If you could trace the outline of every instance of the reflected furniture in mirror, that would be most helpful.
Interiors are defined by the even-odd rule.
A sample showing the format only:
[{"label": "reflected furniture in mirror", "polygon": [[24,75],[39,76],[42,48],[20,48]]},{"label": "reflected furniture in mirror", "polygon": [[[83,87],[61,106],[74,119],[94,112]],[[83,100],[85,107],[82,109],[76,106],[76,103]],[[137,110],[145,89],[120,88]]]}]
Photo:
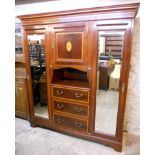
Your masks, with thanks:
[{"label": "reflected furniture in mirror", "polygon": [[18,18],[21,20],[23,29],[24,47],[23,45],[24,51],[28,84],[29,103],[30,115],[30,122],[31,126],[42,126],[49,129],[63,133],[97,142],[107,145],[118,151],[122,151],[123,126],[128,80],[131,50],[132,32],[134,21],[139,5],[139,3],[133,3],[131,4],[117,5],[83,9],[36,14],[19,16]]},{"label": "reflected furniture in mirror", "polygon": [[120,76],[122,61],[123,46],[124,38],[124,32],[119,30],[112,31],[114,30],[107,30],[109,31],[104,30],[104,27],[98,31],[98,44],[99,42],[98,49],[98,60],[97,65],[98,63],[97,74],[97,81],[99,81],[98,85],[96,89],[96,106],[95,127],[95,131],[100,132],[107,133],[113,135],[115,135],[117,123],[117,117],[119,98],[119,88]]},{"label": "reflected furniture in mirror", "polygon": [[47,88],[46,71],[46,67],[44,41],[44,35],[42,34],[30,34],[28,35],[27,36],[28,43],[29,57],[30,65],[32,84],[33,97],[34,111],[34,115],[46,118],[48,118],[48,112],[47,101],[48,103],[47,94]]}]

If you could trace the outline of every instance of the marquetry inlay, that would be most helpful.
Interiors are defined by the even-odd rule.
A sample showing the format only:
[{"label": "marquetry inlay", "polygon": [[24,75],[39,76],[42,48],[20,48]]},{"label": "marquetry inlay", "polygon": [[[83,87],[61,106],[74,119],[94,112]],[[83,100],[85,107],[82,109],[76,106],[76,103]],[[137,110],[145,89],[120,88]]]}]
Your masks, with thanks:
[{"label": "marquetry inlay", "polygon": [[69,40],[66,44],[66,48],[67,52],[71,52],[72,48],[72,44]]}]

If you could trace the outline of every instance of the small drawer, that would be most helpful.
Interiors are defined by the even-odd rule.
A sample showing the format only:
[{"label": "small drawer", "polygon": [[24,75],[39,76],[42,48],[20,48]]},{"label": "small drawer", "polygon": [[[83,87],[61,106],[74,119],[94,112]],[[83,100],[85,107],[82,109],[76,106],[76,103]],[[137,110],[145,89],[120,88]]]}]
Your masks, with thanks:
[{"label": "small drawer", "polygon": [[70,129],[77,130],[75,131],[87,132],[88,124],[87,126],[87,121],[83,120],[76,119],[68,117],[62,115],[54,114],[54,125],[57,126],[58,126]]},{"label": "small drawer", "polygon": [[66,102],[58,100],[53,100],[53,108],[54,110],[63,112],[67,113],[74,114],[82,116],[88,117],[88,107],[87,105],[83,105],[75,104],[70,102],[64,101]]},{"label": "small drawer", "polygon": [[57,97],[66,99],[73,100],[81,102],[87,102],[88,104],[89,100],[89,91],[84,90],[80,90],[65,88],[56,87],[52,87],[52,89],[53,97]]},{"label": "small drawer", "polygon": [[26,80],[20,79],[16,79],[15,81],[15,85],[18,86],[23,86],[25,81]]}]

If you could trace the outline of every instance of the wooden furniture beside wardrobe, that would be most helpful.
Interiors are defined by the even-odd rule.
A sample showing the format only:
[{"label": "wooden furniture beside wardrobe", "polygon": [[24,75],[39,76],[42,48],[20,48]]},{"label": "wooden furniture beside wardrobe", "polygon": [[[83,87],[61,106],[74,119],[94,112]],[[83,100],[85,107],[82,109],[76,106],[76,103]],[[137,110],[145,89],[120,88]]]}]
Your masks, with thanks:
[{"label": "wooden furniture beside wardrobe", "polygon": [[[137,2],[132,4],[116,5],[91,8],[46,13],[18,16],[22,23],[24,44],[23,46],[25,58],[26,73],[30,79],[27,79],[29,100],[30,116],[30,120],[31,126],[42,126],[49,129],[81,138],[101,143],[111,147],[118,151],[122,151],[123,126],[128,79],[129,68],[130,64],[132,34],[134,21],[139,5]],[[120,78],[119,90],[118,111],[116,117],[116,131],[114,134],[102,132],[98,132],[95,128],[96,119],[95,118],[97,102],[96,104],[98,57],[98,37],[100,32],[104,35],[102,36],[116,34],[112,36],[123,35],[123,42],[121,60],[122,66]],[[47,106],[47,111],[48,115],[44,117],[36,114],[36,105],[34,104],[32,82],[33,84],[33,78],[31,75],[31,62],[30,53],[35,51],[36,51],[35,46],[31,48],[34,49],[30,52],[30,43],[36,41],[36,45],[40,46],[41,45],[45,52],[46,63],[44,72],[46,72],[46,84],[48,105]],[[110,56],[110,62],[112,62],[112,58]]]},{"label": "wooden furniture beside wardrobe", "polygon": [[15,68],[15,116],[18,117],[26,119],[29,119],[29,114],[28,97],[27,80],[26,71],[23,59],[23,56],[19,56],[21,57],[16,57]]}]

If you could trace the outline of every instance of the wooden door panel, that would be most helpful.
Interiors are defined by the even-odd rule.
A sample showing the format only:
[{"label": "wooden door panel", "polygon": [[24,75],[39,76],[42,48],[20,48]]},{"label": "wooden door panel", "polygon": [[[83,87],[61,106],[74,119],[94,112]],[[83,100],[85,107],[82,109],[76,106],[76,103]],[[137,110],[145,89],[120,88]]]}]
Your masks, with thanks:
[{"label": "wooden door panel", "polygon": [[28,118],[28,99],[27,90],[26,81],[21,79],[19,80],[20,79],[16,80],[15,95],[16,105],[15,103],[16,116],[24,118]]},{"label": "wooden door panel", "polygon": [[[117,102],[117,107],[118,109],[116,115],[116,119],[115,130],[112,134],[104,131],[97,131],[97,126],[95,131],[96,120],[93,119],[97,118],[97,109],[95,115],[95,111],[89,112],[92,114],[91,117],[93,121],[90,126],[93,133],[98,136],[102,136],[104,137],[108,136],[108,138],[112,138],[112,136],[107,135],[110,134],[114,136],[113,138],[121,140],[122,138],[123,123],[125,104],[126,97],[127,83],[129,68],[126,66],[129,66],[130,58],[130,45],[129,48],[130,42],[130,28],[132,21],[130,20],[111,20],[107,21],[104,21],[94,22],[94,53],[93,57],[95,60],[93,65],[97,67],[93,70],[93,83],[95,83],[93,86],[93,91],[92,102],[96,104],[91,105],[91,109],[96,109],[97,105],[97,100],[98,98],[97,93],[100,88],[100,92],[106,94],[107,90],[105,93],[97,82],[98,78],[97,76],[98,72],[101,73],[101,72],[98,68],[102,67],[107,67],[108,71],[108,77],[109,81],[108,83],[109,87],[108,88],[109,92],[111,91],[110,86],[110,82],[113,77],[112,76],[113,68],[111,63],[115,61],[116,61],[114,64],[115,68],[119,65],[121,66],[119,80],[119,85],[118,89],[114,89],[113,91],[115,94],[116,90],[119,94]],[[100,44],[98,43],[102,43],[104,47],[101,51],[100,49]],[[99,42],[99,36],[105,38]],[[109,53],[107,53],[107,47]],[[102,65],[104,61],[105,65]],[[118,64],[116,62],[119,60]],[[100,79],[99,80],[104,80],[102,79],[104,78]],[[121,54],[120,56],[120,52],[121,50]],[[105,82],[107,79],[103,81]],[[115,103],[115,99],[113,102]],[[116,52],[117,49],[117,54]]]},{"label": "wooden door panel", "polygon": [[54,57],[52,58],[53,62],[53,64],[78,64],[87,65],[87,59],[88,55],[87,48],[87,33],[88,29],[87,24],[83,23],[77,23],[75,24],[62,24],[52,25],[52,46]]},{"label": "wooden door panel", "polygon": [[81,62],[83,58],[82,39],[83,41],[82,33],[80,32],[76,32],[78,33],[60,33],[56,35],[56,40],[57,60],[64,61],[66,59],[81,60]]}]

